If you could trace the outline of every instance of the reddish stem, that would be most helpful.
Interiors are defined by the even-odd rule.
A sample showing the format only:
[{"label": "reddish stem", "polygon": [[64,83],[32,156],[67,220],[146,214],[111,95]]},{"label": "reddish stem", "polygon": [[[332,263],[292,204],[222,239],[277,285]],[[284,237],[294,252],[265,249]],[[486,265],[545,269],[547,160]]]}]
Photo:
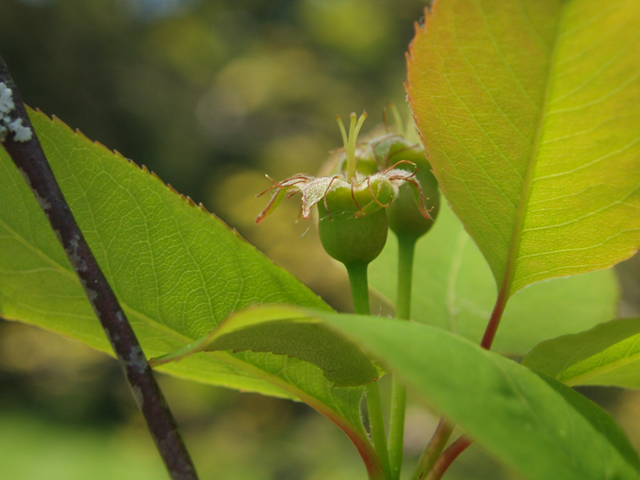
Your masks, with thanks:
[{"label": "reddish stem", "polygon": [[440,480],[441,478],[452,463],[472,442],[467,436],[461,436],[448,447],[438,459],[434,465],[427,479],[428,480]]},{"label": "reddish stem", "polygon": [[506,282],[504,282],[498,297],[493,311],[482,340],[481,345],[484,349],[490,350],[507,303],[508,297],[506,294]]},{"label": "reddish stem", "polygon": [[[508,281],[503,281],[502,287],[498,296],[495,306],[481,342],[481,347],[485,349],[490,350],[507,303],[508,297],[506,293],[510,285]],[[464,436],[462,436],[449,446],[438,459],[435,463],[429,475],[428,480],[439,480],[451,464],[473,441]]]}]

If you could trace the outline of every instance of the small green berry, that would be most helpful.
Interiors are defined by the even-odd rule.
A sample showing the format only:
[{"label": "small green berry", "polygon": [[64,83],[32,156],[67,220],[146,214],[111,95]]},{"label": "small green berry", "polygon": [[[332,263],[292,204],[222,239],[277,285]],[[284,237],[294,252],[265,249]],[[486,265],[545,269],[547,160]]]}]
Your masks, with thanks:
[{"label": "small green berry", "polygon": [[[385,205],[391,201],[395,192],[389,181],[371,182],[370,188],[361,188],[357,189],[346,187],[335,189],[327,193],[324,200],[317,203],[319,216],[319,235],[324,248],[330,256],[346,265],[357,264],[368,264],[380,254],[386,242],[388,228],[385,210],[379,204]],[[373,210],[364,214],[364,209]]]},{"label": "small green berry", "polygon": [[[357,136],[366,117],[365,113],[359,118],[352,112],[348,132],[338,115],[338,122],[344,143],[344,155],[333,168],[329,176],[315,177],[305,174],[297,174],[281,182],[271,181],[273,185],[263,193],[274,192],[267,207],[257,218],[258,223],[275,209],[282,199],[297,193],[302,193],[302,217],[309,218],[313,206],[318,205],[320,238],[326,251],[334,258],[344,263],[368,263],[378,256],[385,244],[388,228],[386,208],[394,208],[392,227],[397,234],[403,217],[410,215],[404,222],[412,229],[410,234],[421,234],[428,229],[433,222],[429,213],[429,207],[437,213],[437,184],[431,174],[422,148],[405,140],[402,135],[387,134],[379,138],[363,144],[357,144]],[[423,195],[422,183],[431,190],[432,183],[435,194]],[[393,201],[402,191],[407,198]],[[426,206],[425,202],[430,195],[433,205]]]},{"label": "small green berry", "polygon": [[[422,161],[413,160],[416,165],[416,179],[419,183],[421,192],[412,184],[406,183],[400,186],[398,194],[387,210],[389,227],[398,236],[405,236],[416,239],[427,233],[433,225],[439,212],[440,202],[440,197],[438,189],[438,183],[430,169],[430,165],[423,155]],[[430,218],[426,218],[420,210],[427,209]],[[404,164],[397,167],[404,168]]]}]

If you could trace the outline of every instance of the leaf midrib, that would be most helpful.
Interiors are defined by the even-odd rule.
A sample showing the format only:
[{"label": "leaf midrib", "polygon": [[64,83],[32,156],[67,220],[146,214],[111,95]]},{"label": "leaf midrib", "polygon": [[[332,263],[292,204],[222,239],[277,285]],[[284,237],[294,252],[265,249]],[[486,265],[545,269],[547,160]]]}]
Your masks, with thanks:
[{"label": "leaf midrib", "polygon": [[[558,374],[556,378],[569,386],[574,386],[582,384],[589,380],[609,373],[636,361],[640,359],[640,351],[630,355],[626,355],[618,359],[618,360],[602,364],[595,368],[574,376],[564,376],[564,374],[578,365],[587,361],[599,355],[604,355],[609,348],[614,348],[615,344],[606,349],[581,361],[576,364],[570,366]],[[640,335],[638,335],[634,345],[640,341]]]},{"label": "leaf midrib", "polygon": [[448,315],[449,325],[450,330],[454,333],[457,333],[457,311],[456,307],[457,295],[456,286],[460,269],[462,265],[462,259],[469,238],[462,229],[459,234],[453,249],[451,261],[451,268],[447,278],[446,291],[444,298]]},{"label": "leaf midrib", "polygon": [[524,224],[533,185],[533,178],[538,158],[544,129],[544,125],[554,84],[556,61],[559,41],[565,20],[568,7],[568,1],[560,7],[561,11],[550,52],[546,78],[545,92],[542,101],[540,110],[538,114],[534,140],[530,152],[523,183],[523,188],[514,220],[513,229],[509,245],[502,284],[499,291],[499,295],[507,299],[514,294],[512,288],[518,261],[518,257]]}]

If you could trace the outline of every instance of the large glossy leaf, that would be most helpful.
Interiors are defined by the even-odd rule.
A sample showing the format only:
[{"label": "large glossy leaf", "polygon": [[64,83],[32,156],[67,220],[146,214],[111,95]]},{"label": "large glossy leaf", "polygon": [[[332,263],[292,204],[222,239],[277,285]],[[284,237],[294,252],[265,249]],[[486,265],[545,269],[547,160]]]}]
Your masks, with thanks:
[{"label": "large glossy leaf", "polygon": [[[51,121],[42,113],[32,113],[31,118],[60,185],[96,257],[123,306],[148,356],[157,356],[175,351],[207,334],[234,311],[256,304],[286,303],[329,309],[317,296],[285,271],[276,266],[215,217],[165,186],[158,178],[71,130],[58,120]],[[4,150],[0,148],[0,315],[44,327],[80,340],[96,348],[109,352],[110,346],[61,247],[29,189]],[[241,353],[214,352],[199,354],[162,367],[168,372],[203,382],[272,395],[293,396],[303,399],[337,423],[363,448],[368,448],[361,425],[359,407],[363,387],[334,388],[315,365],[285,356],[250,352]]]},{"label": "large glossy leaf", "polygon": [[332,314],[321,314],[328,323],[357,341],[404,379],[447,417],[461,425],[471,438],[531,480],[563,479],[568,480],[638,479],[640,466],[637,455],[624,434],[608,413],[578,393],[553,379],[540,374],[443,330],[416,323],[383,318]]},{"label": "large glossy leaf", "polygon": [[640,318],[614,320],[598,326],[588,331],[572,335],[567,335],[544,342],[534,348],[523,360],[523,365],[554,378],[568,385],[605,385],[632,388],[640,388]]},{"label": "large glossy leaf", "polygon": [[408,94],[431,162],[447,198],[488,261],[504,300],[516,291],[536,281],[606,268],[632,255],[640,244],[640,28],[640,2],[624,0],[436,0],[410,46]]},{"label": "large glossy leaf", "polygon": [[[438,219],[431,232],[417,242],[415,256],[412,316],[414,320],[449,330],[478,343],[487,325],[496,296],[496,288],[489,268],[477,247],[444,201]],[[615,317],[619,292],[614,272],[610,269],[535,284],[517,293],[508,304],[493,349],[504,354],[522,356],[538,343],[561,335],[580,332]],[[394,303],[396,297],[397,243],[394,235],[390,235],[384,251],[370,266],[370,284]]]}]

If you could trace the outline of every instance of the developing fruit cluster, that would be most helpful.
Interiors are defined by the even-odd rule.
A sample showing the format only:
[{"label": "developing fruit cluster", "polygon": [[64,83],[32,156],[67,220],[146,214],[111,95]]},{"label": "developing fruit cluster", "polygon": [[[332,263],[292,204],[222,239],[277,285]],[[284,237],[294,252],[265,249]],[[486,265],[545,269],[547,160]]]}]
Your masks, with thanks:
[{"label": "developing fruit cluster", "polygon": [[367,264],[379,255],[386,242],[388,227],[398,236],[420,237],[431,228],[439,209],[439,196],[436,181],[421,145],[408,142],[402,134],[388,134],[361,144],[357,144],[357,136],[366,117],[364,112],[358,120],[352,112],[348,134],[339,115],[338,122],[344,141],[344,151],[329,176],[315,177],[305,174],[297,174],[281,182],[276,182],[269,178],[273,185],[263,193],[273,192],[268,206],[257,218],[258,224],[274,210],[283,198],[288,198],[298,193],[302,195],[302,217],[308,219],[313,206],[317,205],[319,217],[319,235],[324,248],[332,257],[346,265]]}]

